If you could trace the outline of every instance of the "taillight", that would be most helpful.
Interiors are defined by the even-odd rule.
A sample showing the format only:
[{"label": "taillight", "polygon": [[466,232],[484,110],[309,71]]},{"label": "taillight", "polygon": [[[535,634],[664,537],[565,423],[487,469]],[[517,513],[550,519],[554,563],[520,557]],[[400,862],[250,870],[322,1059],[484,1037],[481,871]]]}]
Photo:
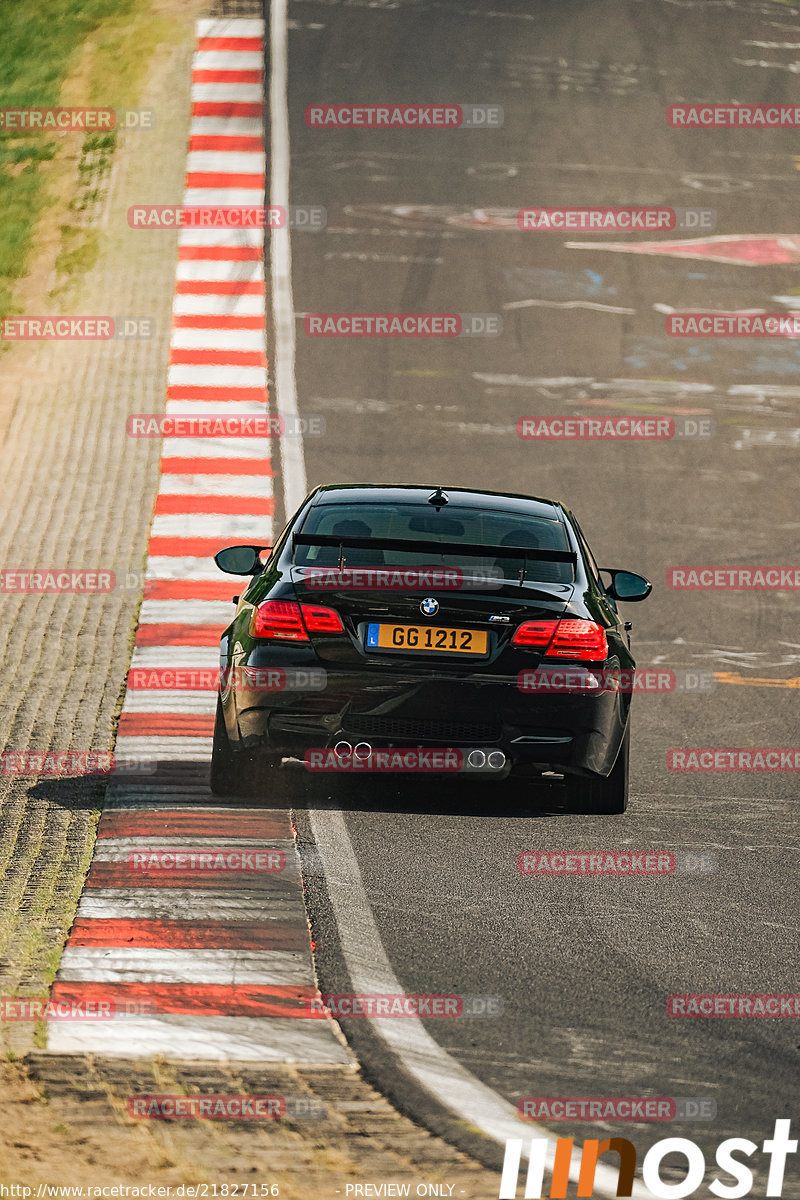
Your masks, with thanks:
[{"label": "taillight", "polygon": [[608,656],[608,648],[604,629],[594,622],[572,619],[568,619],[560,621],[552,642],[547,652],[547,657],[572,658],[584,661],[604,661]]},{"label": "taillight", "polygon": [[305,624],[309,632],[330,633],[343,632],[343,626],[338,613],[332,609],[315,605],[301,605],[302,613]]},{"label": "taillight", "polygon": [[516,630],[512,639],[512,643],[526,647],[545,647],[549,645],[555,631],[558,622],[554,620],[544,620],[540,621],[528,621],[521,624]]},{"label": "taillight", "polygon": [[255,637],[294,641],[309,641],[308,632],[321,633],[334,633],[343,631],[341,619],[334,610],[316,605],[301,605],[292,601],[275,601],[264,601],[253,612],[250,623],[250,634]]},{"label": "taillight", "polygon": [[609,655],[604,629],[594,622],[575,619],[566,619],[561,621],[551,620],[531,621],[523,622],[516,631],[512,639],[513,644],[528,648],[541,648],[546,658],[567,658],[582,661],[604,661]]},{"label": "taillight", "polygon": [[302,620],[300,605],[296,602],[282,601],[265,601],[253,611],[250,624],[250,634],[255,637],[297,641],[308,641],[308,634]]}]

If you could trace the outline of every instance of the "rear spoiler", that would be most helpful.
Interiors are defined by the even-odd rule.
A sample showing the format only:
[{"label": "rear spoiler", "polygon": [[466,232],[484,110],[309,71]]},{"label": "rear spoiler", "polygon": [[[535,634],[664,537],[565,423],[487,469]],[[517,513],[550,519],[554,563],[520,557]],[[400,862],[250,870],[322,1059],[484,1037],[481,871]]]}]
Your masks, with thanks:
[{"label": "rear spoiler", "polygon": [[548,550],[529,547],[493,546],[443,541],[426,541],[413,539],[381,538],[327,535],[314,535],[295,533],[292,537],[292,558],[294,566],[294,552],[297,546],[333,546],[339,548],[339,568],[344,566],[344,548],[395,550],[412,553],[416,552],[460,554],[475,557],[487,557],[522,558],[526,560],[552,562],[568,562],[575,566],[577,562],[577,554],[573,551]]}]

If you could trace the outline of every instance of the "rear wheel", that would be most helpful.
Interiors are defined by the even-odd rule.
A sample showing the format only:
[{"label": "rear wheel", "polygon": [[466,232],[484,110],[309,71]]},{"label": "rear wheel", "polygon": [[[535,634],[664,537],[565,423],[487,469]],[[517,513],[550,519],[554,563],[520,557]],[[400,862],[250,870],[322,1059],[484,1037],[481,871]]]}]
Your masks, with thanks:
[{"label": "rear wheel", "polygon": [[215,795],[226,796],[247,794],[254,786],[256,782],[252,756],[244,752],[236,753],[232,749],[227,731],[221,699],[218,694],[213,738],[210,777],[210,789]]},{"label": "rear wheel", "polygon": [[570,797],[582,812],[601,815],[623,814],[628,807],[629,789],[630,724],[627,725],[614,767],[608,777],[594,779],[576,778],[568,784]]},{"label": "rear wheel", "polygon": [[270,795],[271,802],[276,802],[275,787],[275,769],[280,761],[263,748],[258,751],[242,750],[237,752],[233,750],[228,736],[221,699],[218,695],[212,747],[210,774],[210,787],[213,794],[223,796],[261,796]]}]

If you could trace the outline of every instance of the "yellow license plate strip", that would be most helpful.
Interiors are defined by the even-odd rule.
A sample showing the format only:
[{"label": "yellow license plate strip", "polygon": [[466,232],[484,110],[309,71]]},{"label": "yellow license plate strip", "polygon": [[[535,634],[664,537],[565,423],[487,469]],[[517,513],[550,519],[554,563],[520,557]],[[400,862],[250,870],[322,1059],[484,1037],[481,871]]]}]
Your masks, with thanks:
[{"label": "yellow license plate strip", "polygon": [[369,623],[367,628],[366,649],[402,650],[418,652],[475,654],[484,656],[488,650],[488,633],[482,630],[422,625],[401,625],[382,623]]}]

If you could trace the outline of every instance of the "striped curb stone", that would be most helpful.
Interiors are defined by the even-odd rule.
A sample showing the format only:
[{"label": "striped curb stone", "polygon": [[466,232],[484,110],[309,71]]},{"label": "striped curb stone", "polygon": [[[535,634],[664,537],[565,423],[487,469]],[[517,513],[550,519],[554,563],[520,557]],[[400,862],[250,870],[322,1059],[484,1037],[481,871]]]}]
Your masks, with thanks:
[{"label": "striped curb stone", "polygon": [[[289,812],[229,805],[210,795],[207,782],[216,698],[219,635],[230,619],[233,584],[224,580],[209,557],[227,543],[272,540],[273,489],[269,438],[168,436],[163,439],[160,483],[151,529],[144,596],[130,669],[202,671],[202,685],[184,690],[128,686],[121,715],[115,753],[121,760],[142,760],[142,774],[109,785],[91,867],[52,993],[54,1001],[110,1005],[111,1019],[50,1020],[47,1045],[50,1052],[126,1056],[353,1065],[333,1022],[320,1014],[298,857]],[[267,415],[266,304],[262,228],[185,227],[180,230],[167,387],[166,416]],[[264,206],[266,185],[263,119],[263,21],[254,19],[199,20],[192,84],[192,115],[183,203],[188,206]],[[266,850],[279,869],[255,869],[251,864]]]}]

